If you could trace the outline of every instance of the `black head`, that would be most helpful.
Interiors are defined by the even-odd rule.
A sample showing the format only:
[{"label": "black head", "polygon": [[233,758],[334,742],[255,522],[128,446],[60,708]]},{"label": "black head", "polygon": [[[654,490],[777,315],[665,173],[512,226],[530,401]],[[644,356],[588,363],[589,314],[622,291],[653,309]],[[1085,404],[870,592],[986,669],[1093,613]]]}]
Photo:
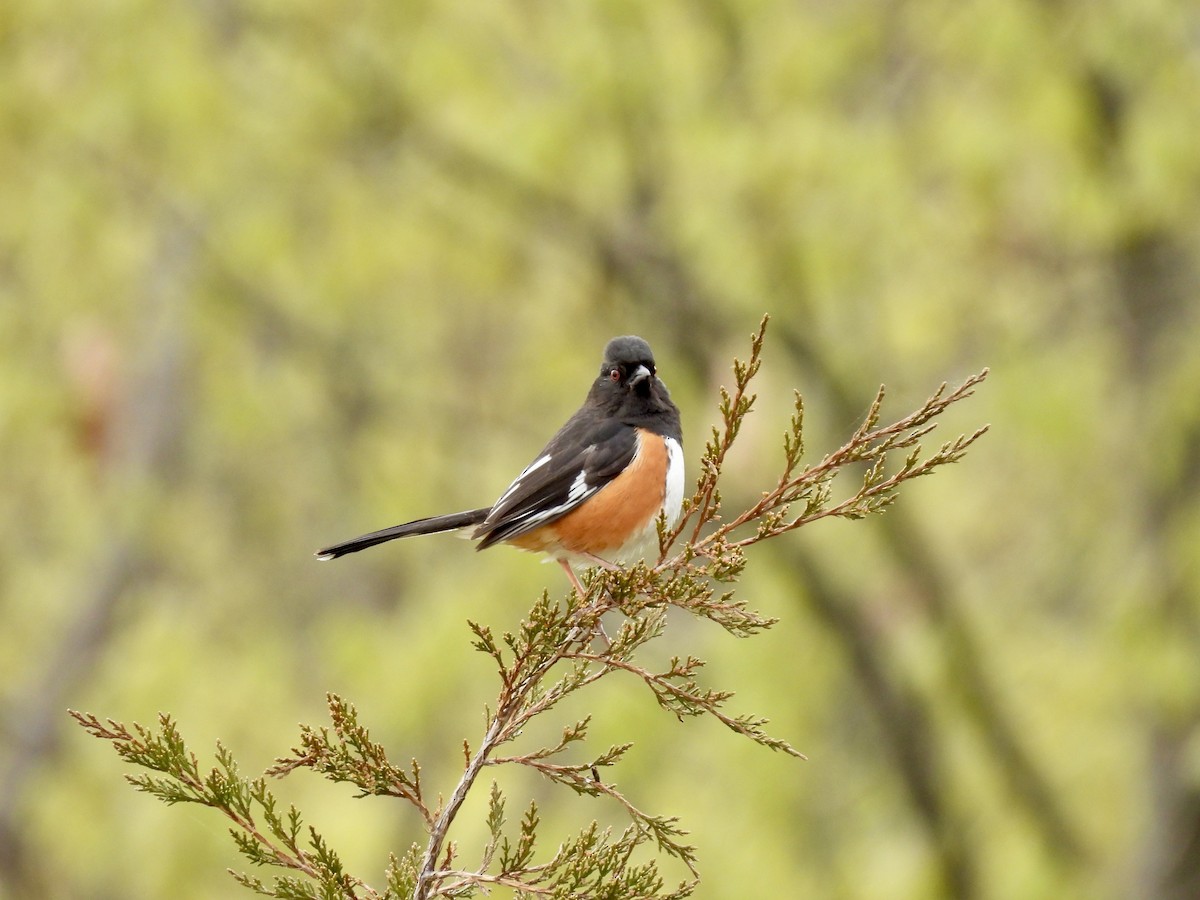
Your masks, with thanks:
[{"label": "black head", "polygon": [[675,436],[679,429],[678,410],[671,401],[666,386],[657,376],[657,369],[651,349],[646,341],[636,336],[623,336],[612,339],[606,347],[599,375],[590,392],[591,399],[629,424],[645,426],[657,431]]},{"label": "black head", "polygon": [[614,338],[606,345],[600,376],[606,377],[615,382],[634,377],[639,366],[645,367],[647,376],[653,377],[655,373],[655,364],[651,349],[647,342],[636,336],[623,336]]}]

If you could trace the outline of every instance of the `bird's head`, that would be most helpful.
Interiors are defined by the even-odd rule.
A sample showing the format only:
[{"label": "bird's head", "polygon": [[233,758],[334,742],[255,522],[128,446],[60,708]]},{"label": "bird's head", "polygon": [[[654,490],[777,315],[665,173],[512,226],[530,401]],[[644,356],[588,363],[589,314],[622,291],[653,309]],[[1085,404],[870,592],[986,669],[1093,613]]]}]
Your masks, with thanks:
[{"label": "bird's head", "polygon": [[605,348],[604,359],[592,392],[610,410],[622,416],[637,417],[666,409],[673,409],[666,386],[657,376],[657,369],[651,349],[646,341],[637,336],[623,336],[612,339]]}]

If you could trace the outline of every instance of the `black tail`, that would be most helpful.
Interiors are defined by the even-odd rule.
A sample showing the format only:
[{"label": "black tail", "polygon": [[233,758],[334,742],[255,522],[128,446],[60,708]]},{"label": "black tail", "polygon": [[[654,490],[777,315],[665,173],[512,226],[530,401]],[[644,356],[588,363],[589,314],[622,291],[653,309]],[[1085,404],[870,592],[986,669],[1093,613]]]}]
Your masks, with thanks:
[{"label": "black tail", "polygon": [[490,511],[490,507],[426,518],[372,532],[338,544],[317,551],[315,555],[322,560],[333,559],[389,541],[408,536],[436,533],[453,530],[482,523]]}]

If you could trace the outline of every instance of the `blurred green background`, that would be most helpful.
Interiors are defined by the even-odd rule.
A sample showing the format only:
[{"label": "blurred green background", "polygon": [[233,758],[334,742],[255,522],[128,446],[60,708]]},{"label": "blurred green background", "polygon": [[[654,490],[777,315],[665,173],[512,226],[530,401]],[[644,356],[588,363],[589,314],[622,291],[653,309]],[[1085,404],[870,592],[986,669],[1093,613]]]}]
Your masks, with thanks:
[{"label": "blurred green background", "polygon": [[[470,648],[466,618],[510,629],[544,586],[565,593],[562,574],[526,555],[436,536],[318,565],[315,547],[400,520],[489,503],[581,400],[608,337],[635,332],[650,340],[683,415],[692,473],[729,366],[764,312],[773,313],[758,406],[728,471],[726,502],[735,505],[775,479],[793,385],[809,402],[809,451],[818,457],[851,433],[879,382],[890,386],[885,415],[909,412],[939,383],[992,367],[979,395],[944,416],[945,437],[993,423],[963,463],[912,485],[878,522],[821,524],[756,549],[741,595],[782,623],[750,645],[679,619],[664,647],[707,657],[711,684],[737,689],[733,710],[764,714],[810,761],[775,756],[706,721],[676,723],[633,682],[613,681],[593,696],[596,741],[637,741],[616,781],[649,812],[680,814],[699,848],[703,897],[978,898],[1200,897],[1200,6],[1167,0],[792,0],[270,2],[266,0],[6,0],[0,21],[0,896],[16,898],[206,898],[238,894],[223,868],[240,864],[218,814],[163,806],[125,786],[113,753],[68,723],[67,706],[143,723],[169,710],[204,761],[219,736],[252,773],[292,746],[298,721],[323,722],[325,690],[344,692],[399,761],[419,757],[431,791],[448,791],[495,688],[493,668]],[[387,853],[421,837],[410,810],[298,774],[278,784],[361,875],[379,885]],[[530,794],[544,805],[543,851],[593,817],[621,824],[610,807],[501,772],[516,812]],[[476,806],[463,822],[464,853],[481,831]]]}]

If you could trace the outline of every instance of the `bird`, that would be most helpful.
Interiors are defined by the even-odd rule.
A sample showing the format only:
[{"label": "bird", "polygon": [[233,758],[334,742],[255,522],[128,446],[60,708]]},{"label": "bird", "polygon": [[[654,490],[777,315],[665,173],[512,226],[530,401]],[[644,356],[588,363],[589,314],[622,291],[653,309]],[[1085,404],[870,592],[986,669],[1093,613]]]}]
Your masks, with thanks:
[{"label": "bird", "polygon": [[605,347],[602,363],[583,403],[491,506],[419,519],[386,528],[317,550],[316,557],[327,561],[399,538],[472,528],[477,551],[503,542],[526,551],[545,553],[560,564],[581,599],[587,594],[573,567],[611,567],[639,560],[657,540],[657,519],[664,516],[668,528],[675,527],[681,514],[684,486],[681,416],[658,372],[650,345],[640,337],[629,335],[612,338]]}]

